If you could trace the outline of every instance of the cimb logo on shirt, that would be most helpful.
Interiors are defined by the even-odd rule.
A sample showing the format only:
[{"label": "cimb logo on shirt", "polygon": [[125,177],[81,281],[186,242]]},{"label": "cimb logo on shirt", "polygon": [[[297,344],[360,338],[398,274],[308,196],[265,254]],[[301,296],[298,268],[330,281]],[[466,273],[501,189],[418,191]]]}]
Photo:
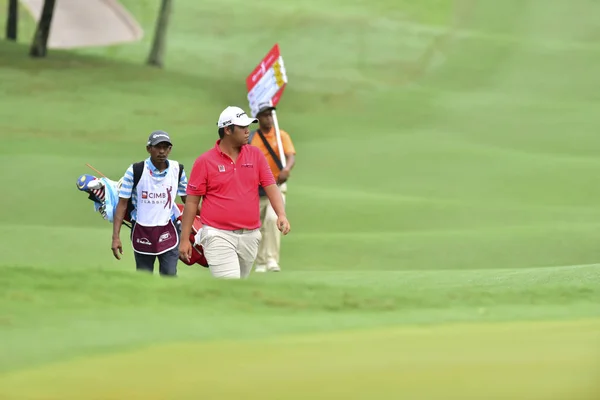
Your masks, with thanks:
[{"label": "cimb logo on shirt", "polygon": [[253,168],[253,164],[251,163],[245,163],[240,165],[242,166],[240,167],[245,168]]},{"label": "cimb logo on shirt", "polygon": [[167,198],[167,194],[165,193],[158,193],[154,192],[142,191],[142,199],[165,199]]}]

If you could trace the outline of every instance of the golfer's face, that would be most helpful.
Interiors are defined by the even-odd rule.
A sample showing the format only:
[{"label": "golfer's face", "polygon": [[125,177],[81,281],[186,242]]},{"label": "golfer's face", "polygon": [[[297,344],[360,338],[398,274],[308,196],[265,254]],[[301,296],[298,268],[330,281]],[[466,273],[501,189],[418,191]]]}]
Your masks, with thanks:
[{"label": "golfer's face", "polygon": [[241,126],[233,125],[232,128],[232,132],[231,137],[234,142],[239,144],[246,143],[248,142],[249,136],[249,127],[247,126]]}]

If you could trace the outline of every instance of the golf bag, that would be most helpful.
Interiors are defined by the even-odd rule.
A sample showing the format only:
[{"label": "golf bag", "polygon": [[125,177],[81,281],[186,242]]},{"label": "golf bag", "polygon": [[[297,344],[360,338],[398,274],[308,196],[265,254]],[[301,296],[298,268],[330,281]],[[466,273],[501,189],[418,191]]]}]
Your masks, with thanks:
[{"label": "golf bag", "polygon": [[[105,177],[99,178],[92,175],[85,174],[78,177],[77,186],[79,190],[88,194],[88,199],[94,203],[94,210],[102,216],[104,220],[112,223],[119,199],[118,194],[121,183],[121,179],[117,182],[111,180]],[[195,243],[195,236],[203,225],[200,221],[200,217],[196,215],[193,223],[192,230],[188,239],[192,245],[192,254],[189,261],[184,260],[180,254],[179,259],[187,265],[198,264],[208,269],[208,264],[204,255],[203,250],[201,245]],[[132,225],[130,212],[131,202],[130,201],[124,220],[124,224],[131,229]],[[175,204],[178,210],[177,214],[176,224],[181,224],[184,205],[179,204]]]},{"label": "golf bag", "polygon": [[[208,268],[208,264],[206,259],[204,256],[203,249],[201,245],[195,243],[195,237],[196,235],[202,227],[199,215],[196,215],[193,222],[192,229],[188,238],[192,245],[192,253],[189,262],[183,259],[181,255],[179,257],[181,261],[188,265],[198,264],[204,267]],[[180,204],[176,204],[180,211],[181,215],[177,218],[177,222],[181,223],[184,205]]]}]

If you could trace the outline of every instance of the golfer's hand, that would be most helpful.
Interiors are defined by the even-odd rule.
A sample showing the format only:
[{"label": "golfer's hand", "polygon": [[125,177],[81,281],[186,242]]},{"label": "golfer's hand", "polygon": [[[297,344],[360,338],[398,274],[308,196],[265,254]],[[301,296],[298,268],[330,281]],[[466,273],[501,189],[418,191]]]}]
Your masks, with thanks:
[{"label": "golfer's hand", "polygon": [[180,257],[187,262],[189,262],[192,254],[192,246],[189,240],[182,240],[180,244],[179,249]]},{"label": "golfer's hand", "polygon": [[121,258],[119,254],[123,254],[122,244],[120,238],[114,238],[112,241],[111,249],[112,249],[113,254],[116,259],[120,260]]},{"label": "golfer's hand", "polygon": [[290,171],[286,169],[282,169],[279,173],[277,181],[277,184],[281,185],[282,184],[286,182],[289,179]]},{"label": "golfer's hand", "polygon": [[290,224],[286,217],[284,216],[279,216],[277,220],[277,226],[279,230],[284,234],[282,235],[287,235],[291,229]]}]

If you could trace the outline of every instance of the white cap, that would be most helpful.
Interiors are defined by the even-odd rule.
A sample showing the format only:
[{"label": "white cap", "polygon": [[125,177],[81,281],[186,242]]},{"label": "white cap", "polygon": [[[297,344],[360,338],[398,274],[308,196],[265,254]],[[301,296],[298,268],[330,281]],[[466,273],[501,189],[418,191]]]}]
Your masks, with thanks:
[{"label": "white cap", "polygon": [[245,127],[258,122],[257,118],[252,118],[248,117],[245,111],[238,107],[234,106],[229,106],[224,110],[223,110],[219,117],[218,123],[218,127],[221,128],[231,125],[236,125]]}]

